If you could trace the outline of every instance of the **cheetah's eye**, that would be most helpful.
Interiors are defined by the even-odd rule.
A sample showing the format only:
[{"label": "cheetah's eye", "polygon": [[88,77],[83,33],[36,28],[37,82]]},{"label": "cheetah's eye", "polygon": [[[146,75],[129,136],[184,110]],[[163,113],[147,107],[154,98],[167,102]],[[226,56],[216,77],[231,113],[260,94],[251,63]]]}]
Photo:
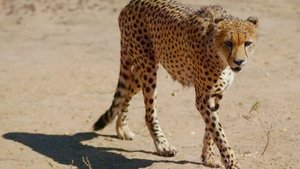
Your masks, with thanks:
[{"label": "cheetah's eye", "polygon": [[247,47],[251,45],[253,43],[250,41],[246,41],[244,44],[245,47]]},{"label": "cheetah's eye", "polygon": [[224,43],[227,48],[232,49],[233,45],[231,41],[225,41]]}]

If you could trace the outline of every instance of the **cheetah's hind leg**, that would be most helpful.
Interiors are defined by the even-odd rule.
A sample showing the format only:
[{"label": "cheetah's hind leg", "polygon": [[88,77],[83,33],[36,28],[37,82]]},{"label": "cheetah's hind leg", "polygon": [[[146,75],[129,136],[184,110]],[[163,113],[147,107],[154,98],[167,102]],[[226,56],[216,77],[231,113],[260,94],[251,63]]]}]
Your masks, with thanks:
[{"label": "cheetah's hind leg", "polygon": [[121,112],[118,117],[116,125],[116,129],[118,137],[119,138],[121,139],[132,140],[134,136],[134,135],[133,131],[132,133],[128,125],[128,111],[129,103],[133,96],[137,94],[140,90],[141,92],[141,85],[138,77],[138,73],[134,71],[136,70],[133,68],[131,73],[131,77],[129,82],[128,89],[129,89],[125,100],[122,106],[121,111]]}]

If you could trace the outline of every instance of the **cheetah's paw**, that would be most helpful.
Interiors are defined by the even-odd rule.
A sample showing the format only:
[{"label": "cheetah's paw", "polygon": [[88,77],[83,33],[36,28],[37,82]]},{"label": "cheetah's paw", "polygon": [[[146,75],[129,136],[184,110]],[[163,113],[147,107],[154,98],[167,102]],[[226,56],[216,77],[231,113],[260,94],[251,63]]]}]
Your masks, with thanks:
[{"label": "cheetah's paw", "polygon": [[222,165],[218,162],[216,162],[214,156],[210,154],[211,155],[202,155],[202,161],[204,166],[212,168],[220,168],[221,166]]},{"label": "cheetah's paw", "polygon": [[119,139],[126,140],[133,140],[133,139],[135,135],[129,128],[128,126],[123,126],[125,127],[117,127],[117,136]]},{"label": "cheetah's paw", "polygon": [[177,151],[176,151],[175,147],[174,147],[167,142],[165,141],[163,142],[157,141],[155,145],[156,145],[157,151],[160,156],[171,157],[176,155]]},{"label": "cheetah's paw", "polygon": [[226,166],[226,169],[241,169],[241,168],[238,162],[237,161],[233,161],[233,163],[229,165]]}]

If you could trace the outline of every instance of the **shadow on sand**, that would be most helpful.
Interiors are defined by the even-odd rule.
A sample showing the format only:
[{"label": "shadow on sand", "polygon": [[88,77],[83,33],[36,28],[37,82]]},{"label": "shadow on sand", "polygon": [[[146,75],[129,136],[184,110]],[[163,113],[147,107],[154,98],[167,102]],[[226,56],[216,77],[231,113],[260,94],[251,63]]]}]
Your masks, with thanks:
[{"label": "shadow on sand", "polygon": [[37,152],[48,157],[61,164],[68,165],[72,164],[80,169],[85,169],[88,167],[83,163],[82,157],[88,157],[93,169],[133,169],[144,168],[150,166],[154,163],[171,163],[180,164],[193,163],[195,162],[181,161],[157,160],[153,160],[133,158],[128,158],[117,152],[137,152],[153,154],[153,153],[140,150],[134,151],[130,151],[118,148],[106,147],[94,147],[89,145],[85,145],[80,142],[90,140],[94,138],[99,136],[106,137],[113,137],[111,136],[106,136],[97,134],[92,132],[82,133],[78,133],[74,135],[50,135],[30,133],[14,132],[10,132],[2,136],[6,139],[15,141],[25,145]]}]

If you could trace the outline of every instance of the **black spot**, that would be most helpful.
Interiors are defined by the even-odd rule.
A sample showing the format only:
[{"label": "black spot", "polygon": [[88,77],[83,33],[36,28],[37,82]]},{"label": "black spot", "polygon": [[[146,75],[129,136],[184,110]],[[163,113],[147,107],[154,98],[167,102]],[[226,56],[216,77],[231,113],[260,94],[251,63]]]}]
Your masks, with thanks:
[{"label": "black spot", "polygon": [[209,121],[206,117],[205,119],[205,123],[209,123]]},{"label": "black spot", "polygon": [[215,110],[216,112],[219,108],[219,104],[216,104],[215,106]]},{"label": "black spot", "polygon": [[216,117],[214,116],[212,116],[212,120],[215,121],[216,121]]},{"label": "black spot", "polygon": [[210,113],[207,109],[206,114],[208,116],[210,116]]},{"label": "black spot", "polygon": [[150,56],[149,59],[153,61],[155,60],[154,56]]},{"label": "black spot", "polygon": [[221,123],[219,123],[219,127],[222,127]]},{"label": "black spot", "polygon": [[213,121],[212,126],[214,129],[216,126],[216,125]]},{"label": "black spot", "polygon": [[148,77],[146,76],[148,75],[144,75],[143,77],[144,81],[146,81]]},{"label": "black spot", "polygon": [[219,89],[218,87],[216,91],[217,92],[221,91],[220,87]]},{"label": "black spot", "polygon": [[153,82],[153,78],[149,78],[148,81],[151,85]]},{"label": "black spot", "polygon": [[150,88],[149,87],[145,87],[147,88],[145,89],[148,94],[150,92]]},{"label": "black spot", "polygon": [[150,73],[151,73],[151,68],[149,67],[147,67],[147,72]]},{"label": "black spot", "polygon": [[127,79],[128,81],[129,77],[127,74],[123,73],[122,76],[126,81]]},{"label": "black spot", "polygon": [[121,89],[126,88],[125,84],[120,81],[119,80],[117,87],[119,88],[123,88]]}]

